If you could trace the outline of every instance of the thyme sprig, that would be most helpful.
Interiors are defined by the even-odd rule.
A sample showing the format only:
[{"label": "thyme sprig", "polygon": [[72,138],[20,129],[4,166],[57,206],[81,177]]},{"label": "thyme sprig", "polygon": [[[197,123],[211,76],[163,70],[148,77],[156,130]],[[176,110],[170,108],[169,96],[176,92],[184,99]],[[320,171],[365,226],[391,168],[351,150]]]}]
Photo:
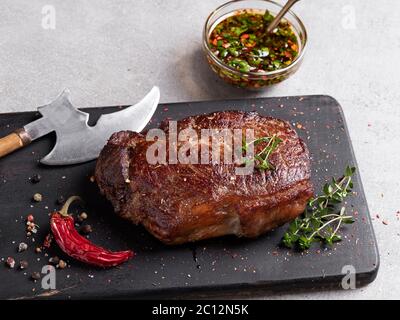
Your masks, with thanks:
[{"label": "thyme sprig", "polygon": [[337,205],[343,202],[346,197],[351,193],[353,186],[352,177],[356,169],[353,167],[346,167],[345,173],[343,177],[339,179],[332,178],[331,182],[324,185],[322,194],[309,200],[307,207],[304,213],[290,224],[282,239],[282,243],[287,247],[291,248],[295,246],[302,250],[310,249],[312,242],[322,242],[329,246],[336,242],[340,241],[341,237],[338,233],[342,224],[349,224],[354,222],[353,216],[345,215],[346,208],[343,205],[338,212]]},{"label": "thyme sprig", "polygon": [[259,152],[255,154],[253,158],[245,158],[245,164],[249,163],[254,162],[255,168],[262,170],[274,170],[274,166],[270,163],[269,159],[272,153],[276,150],[278,145],[283,141],[275,134],[270,137],[264,137],[258,138],[248,143],[243,139],[242,150],[247,152],[250,144],[254,144],[254,147],[262,143],[266,143],[265,147]]}]

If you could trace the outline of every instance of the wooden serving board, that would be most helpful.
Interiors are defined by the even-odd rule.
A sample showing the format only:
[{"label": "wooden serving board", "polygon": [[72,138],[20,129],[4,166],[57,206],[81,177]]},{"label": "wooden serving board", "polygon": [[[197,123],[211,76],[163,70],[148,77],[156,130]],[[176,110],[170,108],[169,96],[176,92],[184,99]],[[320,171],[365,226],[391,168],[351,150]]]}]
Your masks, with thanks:
[{"label": "wooden serving board", "polygon": [[[113,298],[124,297],[135,298],[167,296],[183,296],[227,291],[238,293],[250,293],[257,289],[276,290],[310,287],[330,287],[341,289],[343,266],[350,265],[354,267],[358,287],[375,280],[379,265],[378,250],[359,174],[355,175],[354,190],[357,194],[348,199],[347,206],[356,218],[356,222],[342,230],[343,240],[331,249],[326,249],[317,245],[308,251],[301,253],[279,247],[286,225],[257,239],[241,239],[231,236],[204,241],[193,244],[170,247],[163,245],[144,230],[118,218],[107,201],[99,194],[96,184],[90,181],[95,165],[94,161],[79,165],[59,167],[42,166],[37,162],[52,149],[56,136],[51,134],[0,160],[0,260],[12,256],[17,261],[24,259],[30,264],[27,270],[23,271],[0,266],[0,298],[26,298],[43,297],[79,299],[84,298]],[[166,118],[178,119],[190,115],[225,110],[253,111],[287,120],[295,126],[299,134],[306,142],[312,154],[313,181],[317,190],[333,176],[340,177],[348,164],[357,166],[341,107],[336,100],[328,96],[290,97],[197,102],[160,105],[149,127],[153,127]],[[80,195],[86,202],[84,209],[75,208],[75,213],[85,210],[89,215],[88,222],[94,229],[89,239],[100,245],[117,250],[131,248],[137,253],[136,257],[119,267],[106,270],[90,267],[68,258],[54,246],[49,250],[48,255],[34,253],[34,247],[42,242],[49,230],[48,214],[58,207],[55,200],[61,196]],[[56,290],[51,292],[41,289],[41,280],[35,283],[29,279],[30,274],[41,269],[54,254],[69,262],[69,268],[56,271]],[[35,112],[0,114],[0,135],[5,135],[39,117]],[[30,212],[34,215],[40,228],[33,240],[25,236],[25,218]],[[117,111],[119,107],[103,107],[84,110],[90,113],[93,124],[101,114]],[[26,252],[17,253],[17,245],[24,240],[30,246]],[[42,180],[35,185],[28,180],[35,173],[42,175]],[[31,199],[34,193],[41,193],[44,201],[34,204]],[[84,149],[85,141],[77,141]]]}]

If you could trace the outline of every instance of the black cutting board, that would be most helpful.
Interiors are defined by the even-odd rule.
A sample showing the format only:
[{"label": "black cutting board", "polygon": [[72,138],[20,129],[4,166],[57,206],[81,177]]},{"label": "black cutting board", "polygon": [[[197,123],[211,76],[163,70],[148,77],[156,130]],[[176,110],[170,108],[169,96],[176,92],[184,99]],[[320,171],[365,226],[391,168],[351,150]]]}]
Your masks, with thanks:
[{"label": "black cutting board", "polygon": [[[95,161],[79,165],[59,167],[49,167],[38,164],[38,160],[47,154],[54,143],[55,135],[51,134],[0,160],[0,260],[12,255],[17,260],[26,259],[30,264],[26,272],[0,266],[0,298],[30,298],[37,297],[68,298],[163,297],[184,296],[195,293],[207,294],[227,290],[238,294],[261,288],[269,290],[311,287],[328,287],[339,288],[343,277],[342,268],[348,264],[354,267],[358,286],[367,284],[375,279],[379,265],[379,257],[375,238],[359,174],[355,176],[354,196],[349,198],[347,206],[355,216],[357,222],[343,229],[343,241],[330,249],[317,246],[303,253],[278,247],[286,225],[256,239],[239,239],[232,236],[203,241],[195,244],[170,247],[163,245],[144,230],[116,217],[111,207],[99,194],[95,183],[89,181],[95,166]],[[305,140],[312,154],[312,178],[317,191],[331,176],[340,177],[348,164],[357,166],[341,107],[336,100],[328,96],[305,96],[167,104],[160,105],[149,126],[153,127],[166,118],[178,119],[190,115],[225,110],[256,111],[286,120],[293,124],[301,137]],[[57,208],[56,200],[59,195],[66,197],[75,194],[80,195],[86,202],[84,209],[76,207],[73,212],[85,211],[89,214],[88,223],[94,227],[90,239],[100,245],[117,250],[132,248],[138,254],[135,258],[119,267],[106,270],[89,267],[66,257],[56,248],[49,249],[48,255],[34,253],[34,245],[42,242],[48,231],[48,213]],[[40,271],[52,254],[68,261],[69,267],[56,273],[56,291],[47,292],[41,289],[41,283],[28,280],[32,271]],[[5,135],[38,117],[36,112],[0,114],[0,134]],[[38,234],[34,236],[35,242],[25,236],[25,218],[28,213],[33,213],[40,228]],[[92,124],[103,113],[114,112],[122,107],[103,107],[84,110],[90,113]],[[28,242],[29,250],[17,254],[16,246],[22,241]],[[31,202],[32,195],[37,192],[43,194],[43,201],[39,203]],[[35,173],[42,175],[42,180],[35,185],[28,179]],[[86,141],[75,141],[84,147]]]}]

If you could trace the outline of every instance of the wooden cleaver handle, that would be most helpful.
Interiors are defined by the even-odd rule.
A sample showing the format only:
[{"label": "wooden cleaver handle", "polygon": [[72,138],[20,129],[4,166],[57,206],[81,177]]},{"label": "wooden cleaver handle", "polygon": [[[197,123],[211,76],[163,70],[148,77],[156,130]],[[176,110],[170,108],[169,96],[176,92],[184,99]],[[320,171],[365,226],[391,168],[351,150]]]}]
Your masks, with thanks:
[{"label": "wooden cleaver handle", "polygon": [[19,129],[14,132],[0,139],[0,158],[6,155],[27,145],[31,142],[31,140],[27,134],[23,129]]}]

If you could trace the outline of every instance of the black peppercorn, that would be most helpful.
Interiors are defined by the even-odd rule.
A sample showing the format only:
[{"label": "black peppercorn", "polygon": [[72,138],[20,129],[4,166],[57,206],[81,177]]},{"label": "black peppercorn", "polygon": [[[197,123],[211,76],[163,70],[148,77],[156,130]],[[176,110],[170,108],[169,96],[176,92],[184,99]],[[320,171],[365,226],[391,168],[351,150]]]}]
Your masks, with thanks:
[{"label": "black peppercorn", "polygon": [[55,266],[59,263],[60,260],[58,256],[53,256],[55,257],[52,257],[49,259],[49,263]]},{"label": "black peppercorn", "polygon": [[29,264],[28,263],[26,260],[21,260],[19,266],[20,269],[22,270],[27,268]]},{"label": "black peppercorn", "polygon": [[31,182],[33,183],[37,183],[40,182],[41,178],[42,177],[38,174],[34,174],[31,178]]},{"label": "black peppercorn", "polygon": [[80,228],[81,233],[86,234],[88,234],[92,232],[92,228],[91,225],[85,225],[81,227],[81,230]]},{"label": "black peppercorn", "polygon": [[67,264],[65,261],[61,260],[60,260],[57,266],[58,268],[62,269],[66,268]]},{"label": "black peppercorn", "polygon": [[61,195],[59,196],[58,197],[56,201],[57,204],[59,205],[63,205],[65,202],[65,198]]},{"label": "black peppercorn", "polygon": [[41,276],[39,272],[33,272],[31,275],[31,279],[34,280],[38,280],[42,277]]}]

